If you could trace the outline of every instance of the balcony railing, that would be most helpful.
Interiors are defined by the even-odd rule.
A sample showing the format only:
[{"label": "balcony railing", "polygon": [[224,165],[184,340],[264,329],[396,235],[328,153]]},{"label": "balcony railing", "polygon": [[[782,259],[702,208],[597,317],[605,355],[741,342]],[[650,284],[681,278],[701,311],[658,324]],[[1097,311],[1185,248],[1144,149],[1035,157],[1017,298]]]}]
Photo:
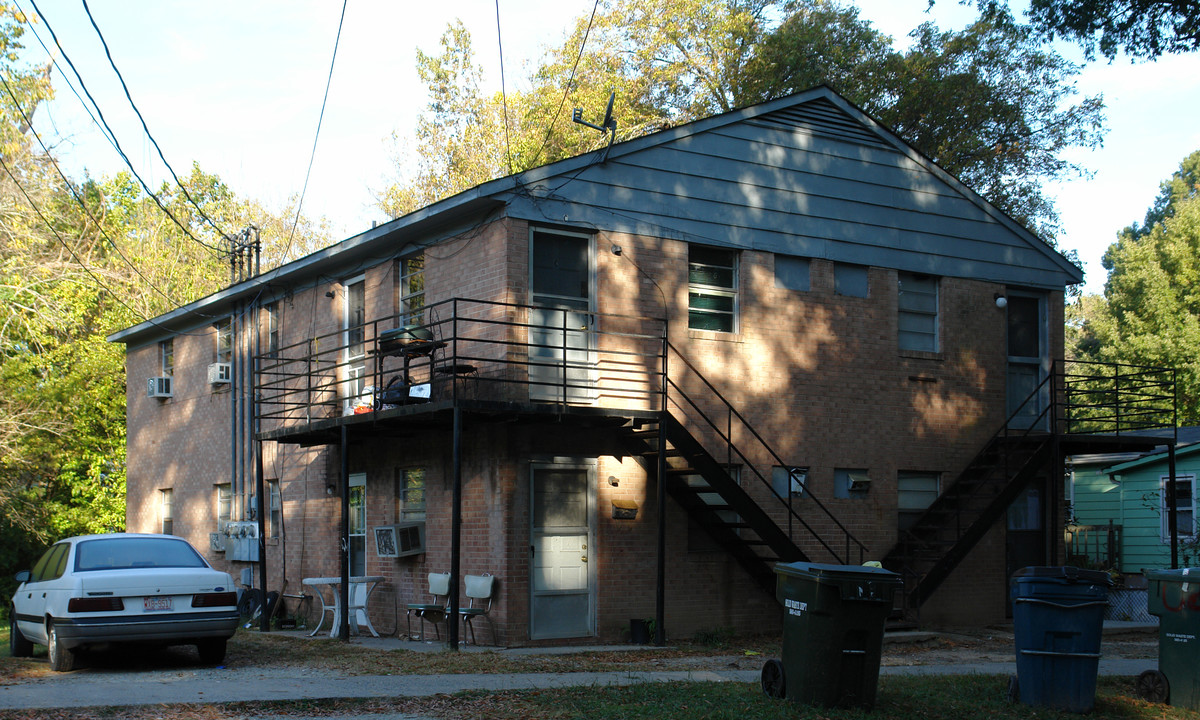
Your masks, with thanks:
[{"label": "balcony railing", "polygon": [[301,341],[257,357],[259,413],[266,430],[355,414],[364,414],[453,399],[657,410],[660,401],[666,321],[625,315],[454,298],[422,309],[422,323],[402,324],[412,313],[399,313]]}]

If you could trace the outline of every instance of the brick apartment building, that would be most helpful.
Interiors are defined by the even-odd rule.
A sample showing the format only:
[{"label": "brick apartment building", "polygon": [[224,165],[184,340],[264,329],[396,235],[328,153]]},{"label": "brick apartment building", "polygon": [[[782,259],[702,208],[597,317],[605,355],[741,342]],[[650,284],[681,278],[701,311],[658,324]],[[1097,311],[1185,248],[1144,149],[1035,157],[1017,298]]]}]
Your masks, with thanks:
[{"label": "brick apartment building", "polygon": [[[300,580],[314,576],[381,576],[368,612],[380,632],[404,632],[406,604],[427,601],[426,574],[452,570],[458,594],[463,574],[495,575],[494,643],[506,645],[627,639],[632,618],[660,617],[672,638],[709,630],[762,631],[779,627],[773,590],[775,559],[849,563],[879,560],[905,576],[904,608],[924,624],[988,623],[1005,617],[1007,577],[1014,567],[1053,561],[1061,501],[1054,481],[1063,344],[1063,288],[1082,279],[1078,268],[834,92],[820,88],[703,120],[476,187],[112,336],[128,346],[128,530],[181,534],[230,571],[253,567],[253,582],[288,596],[311,592]],[[394,557],[374,534],[393,527],[425,529],[421,552]],[[260,521],[262,538],[250,553],[225,531]],[[319,607],[291,598],[286,606],[316,622]]]}]

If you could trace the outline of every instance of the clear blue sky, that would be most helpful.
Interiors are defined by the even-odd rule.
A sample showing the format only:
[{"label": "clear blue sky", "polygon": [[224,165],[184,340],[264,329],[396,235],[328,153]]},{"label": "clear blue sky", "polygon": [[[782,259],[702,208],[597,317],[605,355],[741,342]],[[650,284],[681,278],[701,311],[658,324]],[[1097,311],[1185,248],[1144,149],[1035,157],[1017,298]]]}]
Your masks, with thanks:
[{"label": "clear blue sky", "polygon": [[[176,172],[185,173],[193,161],[224,179],[235,191],[277,208],[303,186],[342,5],[338,0],[208,0],[201,2],[150,0],[92,0],[88,4],[149,127]],[[414,67],[417,47],[434,54],[446,24],[460,17],[469,28],[490,89],[500,88],[496,0],[459,0],[437,3],[350,0],[312,175],[305,200],[305,214],[329,218],[335,239],[354,234],[385,218],[373,207],[373,192],[389,182],[389,136],[408,138],[425,101]],[[1109,129],[1103,148],[1070,158],[1094,171],[1094,177],[1052,187],[1064,225],[1060,247],[1078,250],[1085,263],[1088,292],[1100,292],[1105,277],[1098,260],[1119,229],[1143,217],[1159,186],[1186,154],[1200,148],[1200,53],[1134,65],[1125,60],[1089,65],[1077,82],[1081,93],[1106,95]],[[109,121],[127,155],[152,185],[169,178],[123,96],[79,0],[38,0],[38,4]],[[591,12],[593,0],[498,0],[507,88],[523,89],[528,66],[546,47],[560,44],[573,18]],[[124,167],[120,157],[102,136],[56,72],[57,100],[36,117],[36,126],[54,141],[70,173],[109,176]],[[860,0],[861,16],[901,41],[916,24],[932,19],[944,28],[961,28],[975,13],[954,0],[939,0],[928,14],[926,0]],[[48,59],[35,38],[26,34],[27,59],[40,64]],[[1065,56],[1081,59],[1074,46],[1060,47]],[[18,7],[31,12],[31,0],[17,0]],[[50,44],[44,23],[36,31]]]}]

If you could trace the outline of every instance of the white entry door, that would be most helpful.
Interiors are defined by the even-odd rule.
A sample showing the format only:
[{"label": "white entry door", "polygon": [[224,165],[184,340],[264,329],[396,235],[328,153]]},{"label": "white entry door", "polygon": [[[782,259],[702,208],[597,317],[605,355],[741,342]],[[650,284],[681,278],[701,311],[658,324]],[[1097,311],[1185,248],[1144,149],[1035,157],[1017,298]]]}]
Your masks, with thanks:
[{"label": "white entry door", "polygon": [[531,304],[535,306],[530,314],[529,345],[529,366],[530,396],[532,400],[575,403],[588,402],[593,398],[592,308],[591,238],[583,235],[534,229],[531,234],[530,268]]},{"label": "white entry door", "polygon": [[593,509],[590,500],[594,474],[589,466],[534,464],[531,473],[531,601],[530,634],[533,639],[594,636],[595,631],[593,564],[588,561],[592,552],[591,532]]},{"label": "white entry door", "polygon": [[1044,425],[1048,419],[1040,416],[1050,400],[1047,387],[1034,395],[1049,370],[1050,359],[1047,350],[1045,295],[1024,295],[1010,293],[1007,299],[1007,348],[1008,362],[1007,383],[1008,411],[1011,417],[1011,427],[1024,429]]}]

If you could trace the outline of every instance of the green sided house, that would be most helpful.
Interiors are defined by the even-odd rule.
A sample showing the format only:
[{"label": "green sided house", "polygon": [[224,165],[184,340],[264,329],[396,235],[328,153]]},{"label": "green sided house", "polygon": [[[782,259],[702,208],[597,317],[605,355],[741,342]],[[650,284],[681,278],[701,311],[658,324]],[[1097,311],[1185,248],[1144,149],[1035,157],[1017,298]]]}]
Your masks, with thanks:
[{"label": "green sided house", "polygon": [[[348,599],[353,578],[374,578],[363,612],[380,633],[408,633],[408,604],[430,602],[429,575],[447,572],[450,611],[467,604],[467,576],[493,575],[487,623],[474,623],[482,642],[510,646],[628,639],[632,619],[656,618],[656,629],[673,639],[716,628],[756,633],[778,628],[774,562],[882,563],[905,579],[896,612],[927,625],[994,622],[1005,617],[1007,577],[1014,568],[1062,561],[1063,457],[1086,452],[1149,451],[1155,444],[1128,431],[1170,425],[1173,393],[1161,395],[1130,423],[1121,408],[1170,381],[1148,371],[1133,380],[1109,367],[1063,363],[1063,293],[1082,278],[1080,269],[837,94],[822,87],[677,127],[475,187],[111,336],[128,347],[128,529],[170,530],[205,548],[214,564],[284,597],[286,609],[315,625],[322,613],[304,579],[329,578]],[[437,629],[457,642],[457,623]]]},{"label": "green sided house", "polygon": [[1173,504],[1175,536],[1177,547],[1174,566],[1194,566],[1200,562],[1197,552],[1195,483],[1200,471],[1200,428],[1178,428],[1178,447],[1175,453],[1175,491],[1173,503],[1169,502],[1170,454],[1166,448],[1151,453],[1086,455],[1068,458],[1067,493],[1072,519],[1066,529],[1068,560],[1080,565],[1115,570],[1128,575],[1138,575],[1145,569],[1160,569],[1173,567],[1171,521]]}]

